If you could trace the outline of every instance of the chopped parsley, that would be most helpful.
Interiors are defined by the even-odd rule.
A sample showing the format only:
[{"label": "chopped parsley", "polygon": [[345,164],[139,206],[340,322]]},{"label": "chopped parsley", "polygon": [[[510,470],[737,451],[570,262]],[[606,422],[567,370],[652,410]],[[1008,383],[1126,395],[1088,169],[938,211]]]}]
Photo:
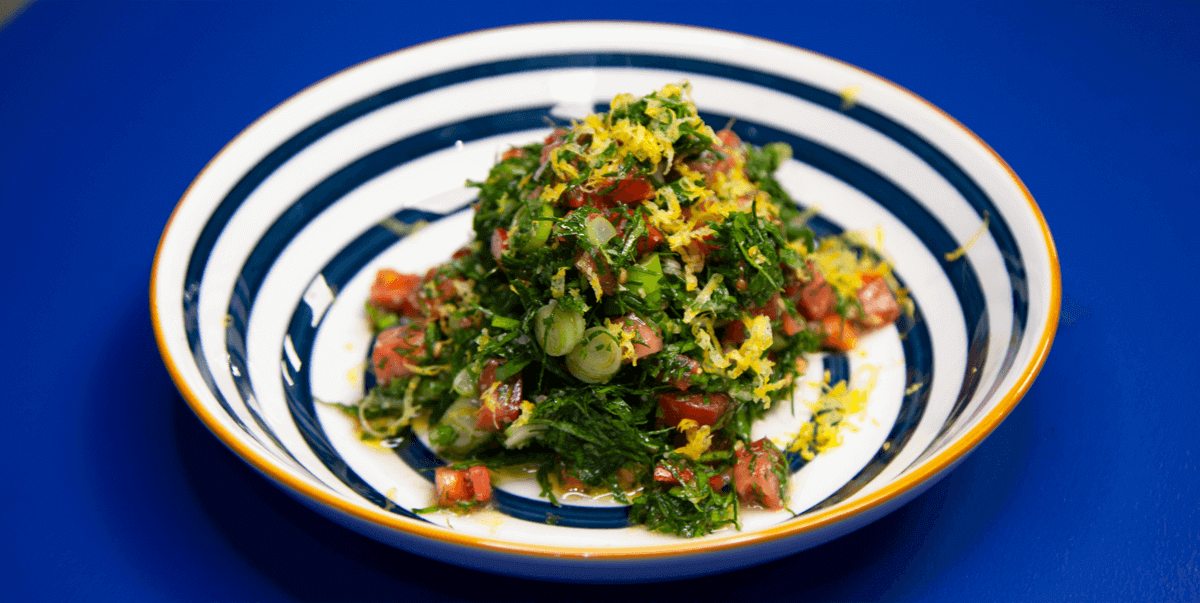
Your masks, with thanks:
[{"label": "chopped parsley", "polygon": [[[479,190],[472,243],[424,277],[380,272],[366,309],[378,339],[369,365],[378,383],[362,401],[345,409],[357,417],[364,439],[383,441],[409,436],[414,417],[425,416],[434,450],[458,466],[534,466],[545,496],[554,501],[563,490],[605,492],[630,505],[630,521],[661,532],[692,538],[738,524],[740,506],[783,509],[787,499],[787,460],[769,441],[750,442],[750,425],[775,403],[791,401],[808,353],[844,345],[854,335],[891,322],[898,288],[886,262],[862,246],[839,239],[818,239],[773,173],[792,156],[789,146],[777,143],[755,149],[729,131],[716,132],[699,118],[686,82],[638,98],[619,94],[608,111],[556,130],[542,142],[508,150],[483,181],[467,183]],[[807,459],[834,444],[843,414],[863,407],[866,394],[847,392],[844,385],[826,389],[845,403],[823,407],[790,448]]]}]

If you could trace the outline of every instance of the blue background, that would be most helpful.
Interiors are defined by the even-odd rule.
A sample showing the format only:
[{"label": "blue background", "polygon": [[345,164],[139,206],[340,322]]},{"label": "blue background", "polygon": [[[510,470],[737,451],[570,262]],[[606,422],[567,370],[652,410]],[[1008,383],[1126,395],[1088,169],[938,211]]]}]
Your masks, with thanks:
[{"label": "blue background", "polygon": [[[689,600],[1200,600],[1200,401],[1197,395],[1197,203],[1200,199],[1200,5],[1193,3],[1126,4],[786,2],[617,2],[601,6],[492,2],[468,8],[374,3],[34,3],[0,29],[0,347],[0,460],[2,464],[0,600],[229,600]],[[615,18],[687,23],[747,33],[818,51],[875,72],[925,97],[973,130],[1011,164],[1037,199],[1059,245],[1064,303],[1058,335],[1041,375],[1009,418],[955,471],[924,495],[881,521],[824,546],[748,570],[672,584],[584,587],[525,581],[454,568],[376,543],[328,522],[279,491],[224,448],[190,413],[161,363],[149,324],[148,279],[157,240],[178,198],[207,161],[256,117],[322,77],[383,53],[449,35],[527,21]]]}]

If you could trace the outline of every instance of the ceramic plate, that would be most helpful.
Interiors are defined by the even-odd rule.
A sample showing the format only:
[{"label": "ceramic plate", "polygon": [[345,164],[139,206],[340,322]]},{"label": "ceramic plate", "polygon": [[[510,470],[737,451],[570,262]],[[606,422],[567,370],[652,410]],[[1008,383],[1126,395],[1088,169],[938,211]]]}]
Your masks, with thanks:
[{"label": "ceramic plate", "polygon": [[[304,90],[252,124],[214,158],[183,196],[163,234],[153,270],[152,308],[159,345],[170,372],[194,411],[219,439],[284,490],[334,521],[388,544],[451,563],[525,577],[581,581],[659,580],[727,570],[780,557],[828,541],[881,517],[930,487],[987,436],[1019,401],[1045,360],[1057,320],[1060,284],[1053,242],[1036,203],[1005,163],[967,129],[911,92],[855,67],[794,47],[729,33],[668,25],[590,22],[535,25],[472,33],[396,52],[347,69]],[[364,445],[345,416],[323,402],[351,402],[362,396],[370,333],[363,308],[376,269],[420,272],[443,261],[469,239],[474,191],[464,181],[482,179],[503,150],[545,138],[551,127],[602,108],[616,93],[644,94],[686,79],[705,121],[719,130],[727,123],[749,143],[787,142],[795,153],[777,175],[799,204],[820,210],[813,223],[819,232],[861,231],[892,259],[917,308],[912,317],[870,335],[851,353],[811,356],[809,381],[819,381],[823,370],[853,379],[871,369],[879,374],[866,411],[840,447],[807,463],[793,457],[789,511],[743,513],[741,530],[728,529],[698,539],[679,539],[627,526],[625,508],[604,498],[569,497],[551,506],[528,479],[500,480],[493,509],[468,515],[413,513],[433,503],[432,468],[442,463],[420,440],[392,449]],[[781,435],[807,417],[783,404],[754,428],[757,435]],[[797,397],[816,396],[808,386]]]}]

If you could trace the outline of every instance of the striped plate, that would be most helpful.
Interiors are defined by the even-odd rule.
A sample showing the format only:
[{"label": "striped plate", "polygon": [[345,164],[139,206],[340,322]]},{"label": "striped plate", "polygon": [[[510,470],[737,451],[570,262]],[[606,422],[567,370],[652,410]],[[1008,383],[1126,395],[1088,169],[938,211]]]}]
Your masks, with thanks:
[{"label": "striped plate", "polygon": [[[152,274],[152,308],[159,346],[175,382],[196,413],[221,440],[284,490],[333,520],[383,542],[450,563],[521,576],[574,581],[662,580],[743,567],[812,547],[869,523],[921,493],[967,455],[1015,406],[1044,362],[1057,322],[1060,288],[1055,248],[1038,207],[1008,166],[968,130],[923,100],[885,80],[832,59],[777,43],[716,31],[665,25],[593,22],[524,26],[463,35],[383,56],[322,80],[266,114],[229,143],[191,184],[163,233]],[[604,107],[617,92],[641,95],[678,81],[689,80],[703,118],[718,129],[727,123],[748,143],[787,142],[796,153],[778,175],[799,204],[820,209],[814,226],[829,233],[855,229],[879,240],[916,304],[915,316],[869,336],[850,354],[811,358],[811,382],[825,369],[852,379],[876,373],[867,415],[838,448],[808,463],[795,457],[789,511],[743,513],[742,527],[687,541],[626,526],[626,509],[608,500],[573,497],[554,507],[521,475],[499,481],[495,509],[466,516],[413,513],[432,504],[431,469],[442,463],[420,440],[394,450],[365,446],[342,414],[322,402],[351,402],[362,396],[370,335],[362,308],[375,272],[382,267],[417,273],[446,259],[470,237],[472,192],[464,181],[482,178],[503,149],[545,137],[549,118],[563,121]],[[754,429],[765,436],[793,433],[808,411],[780,406]],[[816,396],[811,386],[797,396]]]}]

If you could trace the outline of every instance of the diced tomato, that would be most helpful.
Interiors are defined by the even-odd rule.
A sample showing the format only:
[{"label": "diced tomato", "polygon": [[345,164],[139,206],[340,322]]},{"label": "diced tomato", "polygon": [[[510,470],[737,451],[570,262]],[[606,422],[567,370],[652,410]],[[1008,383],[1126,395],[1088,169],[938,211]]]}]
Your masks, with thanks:
[{"label": "diced tomato", "polygon": [[492,492],[489,469],[484,466],[472,466],[466,470],[468,479],[473,490],[474,498],[477,502],[487,502],[491,500]]},{"label": "diced tomato", "polygon": [[458,290],[455,285],[455,281],[463,282],[462,278],[449,276],[444,272],[435,267],[429,270],[422,281],[422,286],[417,295],[417,301],[424,316],[434,318],[439,318],[447,314],[442,307],[446,302],[457,296]]},{"label": "diced tomato", "polygon": [[729,130],[723,130],[717,133],[721,144],[713,146],[714,148],[725,155],[725,158],[717,162],[714,167],[714,173],[719,172],[728,173],[735,167],[738,155],[741,151],[742,144],[740,139],[736,134]]},{"label": "diced tomato", "polygon": [[[666,240],[660,229],[646,223],[647,234],[639,238],[636,243],[636,247],[640,256],[654,250]],[[618,207],[611,210],[606,217],[615,227],[619,236],[623,238],[633,216],[630,208]]]},{"label": "diced tomato", "polygon": [[872,329],[889,324],[898,318],[900,309],[895,297],[884,279],[878,276],[869,275],[864,278],[864,284],[858,291],[856,295],[864,314],[860,321],[865,328]]},{"label": "diced tomato", "polygon": [[679,393],[668,393],[658,395],[658,403],[663,412],[662,425],[675,427],[684,419],[690,419],[701,425],[712,426],[722,419],[732,407],[732,399],[725,393],[697,393],[693,394]]},{"label": "diced tomato", "polygon": [[567,133],[566,129],[560,128],[556,128],[544,141],[544,145],[541,153],[540,160],[543,165],[547,162],[552,151],[562,145],[562,137]]},{"label": "diced tomato", "polygon": [[716,133],[718,137],[726,149],[739,149],[743,144],[739,136],[731,130],[725,129]]},{"label": "diced tomato", "polygon": [[641,179],[626,178],[619,181],[613,190],[609,193],[609,197],[616,202],[628,204],[633,204],[654,198],[655,194],[654,187],[648,182]]},{"label": "diced tomato", "polygon": [[825,338],[822,345],[838,351],[848,351],[856,345],[858,340],[858,333],[853,324],[835,313],[823,317],[821,321]]},{"label": "diced tomato", "polygon": [[378,308],[412,317],[418,316],[416,298],[421,280],[419,276],[410,274],[402,274],[390,269],[383,269],[378,272],[375,280],[371,287],[370,302]]},{"label": "diced tomato", "polygon": [[654,250],[666,240],[661,231],[652,225],[647,224],[647,235],[638,239],[636,246],[639,255],[644,255]]},{"label": "diced tomato", "polygon": [[689,243],[687,247],[691,253],[698,254],[705,258],[715,250],[721,247],[714,242],[716,239],[715,235],[707,235],[699,240],[694,240]]},{"label": "diced tomato", "polygon": [[677,354],[673,361],[683,365],[684,369],[678,376],[672,376],[664,371],[658,374],[658,379],[669,379],[669,383],[681,391],[685,391],[692,385],[690,375],[700,375],[702,372],[701,366],[699,362],[689,357]]},{"label": "diced tomato", "polygon": [[427,353],[424,344],[424,327],[415,323],[388,328],[378,334],[372,352],[372,366],[377,382],[385,385],[393,379],[411,374],[413,366]]},{"label": "diced tomato", "polygon": [[509,234],[506,229],[498,228],[493,231],[490,246],[492,255],[496,261],[500,261],[501,258],[507,250],[509,243]]},{"label": "diced tomato", "polygon": [[799,321],[788,312],[783,312],[781,315],[782,330],[786,336],[790,337],[801,331],[803,327],[800,321]]},{"label": "diced tomato", "polygon": [[566,467],[561,467],[559,474],[560,483],[564,490],[575,492],[587,492],[587,485]]},{"label": "diced tomato", "polygon": [[596,257],[593,253],[578,249],[574,266],[584,275],[586,281],[590,283],[590,277],[594,275],[598,279],[603,295],[612,295],[616,293],[618,286],[618,278],[612,271],[606,258],[600,255],[600,262],[596,262]]},{"label": "diced tomato", "polygon": [[710,487],[714,492],[718,492],[724,488],[726,484],[725,480],[720,476],[711,476],[708,481]]},{"label": "diced tomato", "polygon": [[[672,472],[670,468],[661,463],[655,467],[653,474],[653,480],[658,483],[671,487],[681,484],[681,478],[683,483],[692,482],[695,478],[695,472],[687,467],[678,467],[676,472]],[[725,487],[726,483],[725,479],[719,475],[715,475],[708,478],[707,483],[712,490],[719,492]],[[678,473],[679,477],[677,479],[675,473]]]},{"label": "diced tomato", "polygon": [[612,321],[627,332],[635,332],[633,345],[635,356],[640,360],[663,349],[663,340],[657,331],[634,313],[630,313],[625,316]]},{"label": "diced tomato", "polygon": [[745,324],[740,320],[734,320],[726,326],[721,339],[722,345],[727,346],[738,347],[745,341],[746,337]]},{"label": "diced tomato", "polygon": [[691,169],[704,174],[707,182],[712,185],[715,173],[727,173],[736,166],[737,157],[742,151],[743,144],[739,137],[730,130],[723,130],[717,133],[717,140],[713,141],[712,151],[703,153],[698,160],[687,162],[687,166]]},{"label": "diced tomato", "polygon": [[820,272],[810,266],[814,278],[800,289],[798,308],[805,317],[811,320],[821,320],[831,313],[835,307],[837,299],[836,294]]},{"label": "diced tomato", "polygon": [[514,147],[507,150],[502,154],[501,159],[506,160],[516,157],[524,157],[528,152],[523,148],[518,147]]},{"label": "diced tomato", "polygon": [[[609,210],[616,206],[611,197],[600,192],[585,190],[579,187],[573,187],[566,190],[561,197],[560,201],[570,208],[575,209],[586,206],[601,210]],[[605,187],[602,183],[601,190]]]},{"label": "diced tomato", "polygon": [[435,471],[435,484],[438,502],[438,506],[451,506],[458,502],[469,501],[471,497],[470,482],[467,478],[465,471],[452,469],[448,467],[438,467]]},{"label": "diced tomato", "polygon": [[733,481],[740,500],[747,504],[761,506],[770,510],[778,510],[783,508],[783,502],[780,490],[780,480],[774,469],[776,464],[780,463],[783,457],[778,451],[767,443],[764,438],[753,443],[748,447],[736,451],[737,464],[734,469]]},{"label": "diced tomato", "polygon": [[499,431],[519,417],[521,399],[523,392],[521,372],[502,382],[496,382],[496,370],[506,362],[499,359],[490,359],[484,365],[478,381],[478,389],[481,401],[481,405],[477,413],[476,429],[483,431]]},{"label": "diced tomato", "polygon": [[779,293],[775,293],[763,306],[752,307],[748,309],[748,313],[753,316],[766,316],[773,321],[778,320],[782,313],[787,313],[783,311],[783,305]]},{"label": "diced tomato", "polygon": [[457,470],[445,466],[435,469],[435,486],[437,495],[438,505],[444,507],[456,506],[461,503],[482,503],[490,501],[492,493],[489,470],[483,466],[473,466],[469,468]]},{"label": "diced tomato", "polygon": [[695,472],[687,467],[674,467],[675,471],[663,463],[659,463],[655,468],[653,472],[653,478],[655,482],[661,483],[670,486],[679,485],[683,482],[692,482],[695,478]]}]

